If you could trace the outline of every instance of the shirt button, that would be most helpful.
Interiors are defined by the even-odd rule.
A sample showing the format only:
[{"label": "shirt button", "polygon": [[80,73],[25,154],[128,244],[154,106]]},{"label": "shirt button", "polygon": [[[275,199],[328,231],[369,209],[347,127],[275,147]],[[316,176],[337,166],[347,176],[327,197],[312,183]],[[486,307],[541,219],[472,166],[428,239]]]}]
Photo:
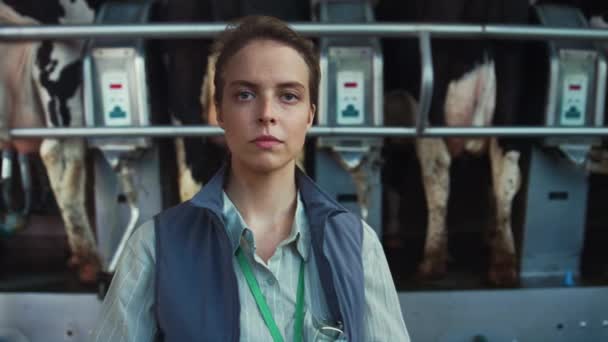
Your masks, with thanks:
[{"label": "shirt button", "polygon": [[268,286],[272,286],[276,283],[275,282],[274,278],[270,277],[269,277],[266,282]]}]

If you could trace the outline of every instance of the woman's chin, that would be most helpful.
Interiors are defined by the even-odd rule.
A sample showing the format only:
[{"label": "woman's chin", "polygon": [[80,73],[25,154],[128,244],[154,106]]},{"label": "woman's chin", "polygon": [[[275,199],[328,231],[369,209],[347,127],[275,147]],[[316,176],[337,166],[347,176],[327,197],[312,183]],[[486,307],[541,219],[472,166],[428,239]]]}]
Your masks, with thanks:
[{"label": "woman's chin", "polygon": [[271,173],[282,169],[290,164],[291,159],[285,158],[280,158],[277,156],[258,156],[251,158],[247,158],[247,160],[242,160],[242,165],[246,169],[256,173]]}]

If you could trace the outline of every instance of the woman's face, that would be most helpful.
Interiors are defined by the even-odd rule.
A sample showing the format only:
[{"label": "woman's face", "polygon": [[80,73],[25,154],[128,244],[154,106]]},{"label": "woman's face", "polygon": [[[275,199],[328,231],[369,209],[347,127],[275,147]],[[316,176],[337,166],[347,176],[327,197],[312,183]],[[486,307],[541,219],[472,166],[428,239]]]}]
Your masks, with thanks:
[{"label": "woman's face", "polygon": [[218,123],[225,131],[225,138],[232,155],[232,163],[256,172],[267,172],[279,169],[293,162],[303,146],[307,130],[312,126],[315,109],[310,103],[309,82],[309,71],[306,63],[296,50],[284,44],[270,40],[255,40],[246,45],[227,61],[224,71],[224,86],[222,100],[218,108]]}]

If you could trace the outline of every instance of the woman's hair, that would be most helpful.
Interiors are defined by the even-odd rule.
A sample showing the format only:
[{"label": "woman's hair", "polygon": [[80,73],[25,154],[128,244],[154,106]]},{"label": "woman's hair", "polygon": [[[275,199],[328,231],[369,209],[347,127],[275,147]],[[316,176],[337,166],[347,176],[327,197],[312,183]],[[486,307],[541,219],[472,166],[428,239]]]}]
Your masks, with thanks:
[{"label": "woman's hair", "polygon": [[306,39],[295,32],[284,22],[276,18],[268,16],[246,16],[235,22],[228,25],[225,31],[220,34],[213,45],[213,53],[218,55],[216,62],[214,80],[213,79],[215,89],[214,98],[216,105],[220,105],[223,95],[225,67],[228,61],[242,48],[253,41],[260,40],[270,40],[287,45],[297,51],[307,64],[309,71],[309,80],[310,102],[315,105],[317,104],[319,82],[320,80],[320,70],[318,56],[311,41]]}]

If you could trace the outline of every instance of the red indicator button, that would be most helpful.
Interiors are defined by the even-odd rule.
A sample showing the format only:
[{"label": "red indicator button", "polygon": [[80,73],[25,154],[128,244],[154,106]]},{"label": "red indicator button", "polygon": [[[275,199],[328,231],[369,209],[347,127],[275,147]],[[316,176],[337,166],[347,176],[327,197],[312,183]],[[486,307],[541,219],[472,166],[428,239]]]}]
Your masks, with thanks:
[{"label": "red indicator button", "polygon": [[572,90],[576,91],[581,90],[581,85],[579,85],[571,84],[570,86],[569,84],[569,89]]},{"label": "red indicator button", "polygon": [[345,82],[344,85],[345,88],[356,88],[357,86],[357,82]]},{"label": "red indicator button", "polygon": [[110,84],[110,89],[122,89],[122,84],[112,83],[114,84]]}]

